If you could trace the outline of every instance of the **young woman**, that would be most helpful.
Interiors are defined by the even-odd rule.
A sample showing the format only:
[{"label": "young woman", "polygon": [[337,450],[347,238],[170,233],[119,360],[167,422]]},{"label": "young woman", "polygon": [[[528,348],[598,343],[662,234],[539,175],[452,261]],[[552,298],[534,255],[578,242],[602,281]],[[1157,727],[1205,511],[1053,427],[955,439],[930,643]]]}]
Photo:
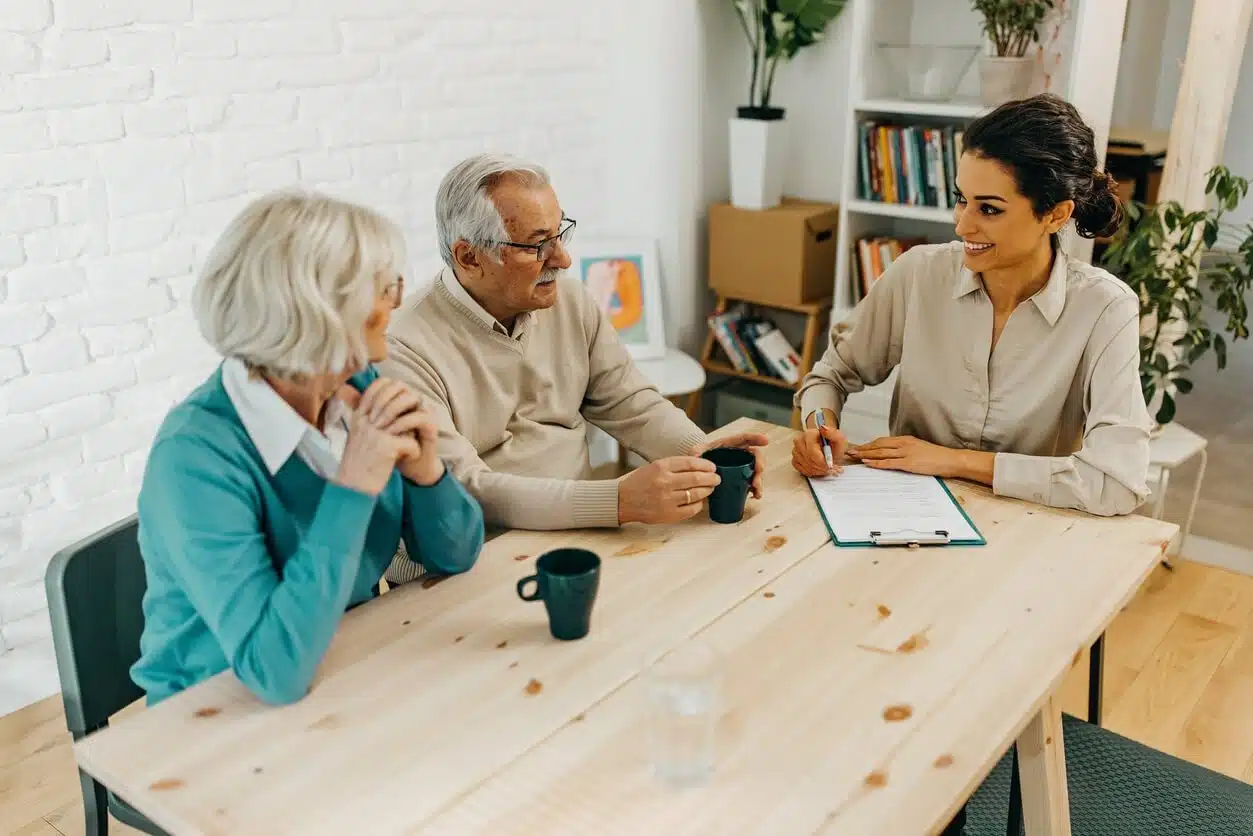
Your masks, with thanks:
[{"label": "young woman", "polygon": [[[1093,134],[1072,105],[1050,94],[1004,104],[968,125],[957,173],[956,242],[911,248],[886,270],[848,320],[834,327],[825,355],[803,381],[796,399],[808,430],[794,442],[793,464],[799,472],[816,477],[827,472],[813,413],[825,410],[823,432],[841,454],[872,467],[973,480],[991,486],[996,494],[1101,515],[1129,514],[1147,498],[1149,418],[1139,382],[1139,302],[1127,286],[1108,272],[1068,257],[1058,244],[1058,232],[1073,220],[1079,235],[1090,238],[1116,230],[1123,216],[1112,178],[1097,168]],[[850,448],[836,426],[846,396],[882,381],[899,365],[890,418],[891,436]]]},{"label": "young woman", "polygon": [[305,694],[346,608],[372,597],[403,536],[409,555],[436,572],[459,573],[473,566],[483,542],[482,510],[436,457],[436,430],[406,385],[379,377],[372,364],[386,357],[385,329],[402,293],[403,240],[395,225],[368,209],[318,195],[278,193],[253,202],[232,222],[209,256],[192,301],[202,334],[225,359],[203,384],[168,414],[153,443],[138,501],[139,539],[147,574],[141,654],[131,673],[152,704],[227,669],[265,703],[291,703]]},{"label": "young woman", "polygon": [[[1140,389],[1138,299],[1121,281],[1103,270],[1069,258],[1058,246],[1058,233],[1071,220],[1084,238],[1108,234],[1120,225],[1122,213],[1112,178],[1097,168],[1093,134],[1074,107],[1053,95],[1006,103],[968,125],[957,172],[956,243],[913,247],[886,270],[848,320],[834,327],[825,355],[803,382],[796,399],[808,429],[794,441],[793,466],[808,477],[827,474],[813,413],[824,409],[826,425],[820,430],[840,454],[872,467],[972,480],[991,486],[995,494],[1102,515],[1129,514],[1146,499],[1150,418]],[[899,365],[890,418],[891,436],[851,448],[836,426],[846,396],[882,381]],[[964,807],[942,834],[961,836],[966,818]]]}]

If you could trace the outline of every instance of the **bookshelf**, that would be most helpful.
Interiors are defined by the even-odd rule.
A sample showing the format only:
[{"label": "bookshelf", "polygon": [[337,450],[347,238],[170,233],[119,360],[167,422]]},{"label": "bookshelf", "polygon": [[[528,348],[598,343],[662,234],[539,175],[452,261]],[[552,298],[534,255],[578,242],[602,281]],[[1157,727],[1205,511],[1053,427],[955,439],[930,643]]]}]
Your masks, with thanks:
[{"label": "bookshelf", "polygon": [[[830,303],[825,301],[792,305],[760,302],[752,299],[719,295],[711,318],[720,316],[740,307],[751,315],[773,310],[804,316],[804,333],[799,350],[799,362],[795,363],[798,375],[795,383],[771,374],[761,374],[737,368],[728,352],[721,344],[711,326],[707,332],[700,358],[701,366],[710,373],[792,391],[796,390],[822,350],[822,343],[829,314]],[[689,415],[698,415],[703,393],[701,389],[689,394],[686,410]],[[792,425],[795,430],[800,428],[798,412],[793,410]]]},{"label": "bookshelf", "polygon": [[[911,101],[888,87],[892,77],[876,48],[880,43],[970,45],[981,43],[980,18],[967,0],[853,0],[846,14],[851,14],[850,66],[843,132],[844,153],[835,287],[831,310],[832,324],[847,317],[860,297],[857,242],[864,238],[924,239],[933,244],[956,239],[951,207],[867,199],[862,188],[862,124],[875,123],[955,133],[990,108],[979,102],[978,62],[972,64],[951,101]],[[1051,88],[1072,101],[1095,131],[1098,150],[1106,147],[1127,0],[1069,0],[1065,18],[1050,49],[1062,58],[1051,69]],[[894,376],[849,398],[842,421],[851,437],[886,433]],[[1071,235],[1065,239],[1068,250],[1079,258],[1090,259],[1091,244]]]}]

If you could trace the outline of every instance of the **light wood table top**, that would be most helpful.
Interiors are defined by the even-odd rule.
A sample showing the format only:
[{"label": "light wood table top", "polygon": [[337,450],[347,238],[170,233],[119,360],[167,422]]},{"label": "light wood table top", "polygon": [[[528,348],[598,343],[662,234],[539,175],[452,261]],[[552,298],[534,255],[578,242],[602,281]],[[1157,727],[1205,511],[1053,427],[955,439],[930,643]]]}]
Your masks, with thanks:
[{"label": "light wood table top", "polygon": [[[771,437],[763,497],[737,526],[719,526],[702,517],[677,525],[574,532],[511,532],[490,542],[473,571],[428,587],[405,586],[347,614],[310,695],[291,707],[265,708],[227,672],[76,744],[78,763],[166,829],[177,834],[328,833],[738,833],[923,834],[938,831],[1018,736],[1027,816],[1040,833],[1064,833],[1065,789],[1059,718],[1051,695],[1081,650],[1094,640],[1153,568],[1177,526],[1141,517],[1102,519],[1005,500],[965,483],[950,484],[989,542],[984,548],[835,549],[802,478],[790,469],[791,430],[740,420],[722,430],[763,429]],[[723,652],[728,700],[714,779],[707,787],[676,792],[653,782],[647,756],[641,672],[648,656],[696,637]],[[542,606],[518,600],[513,584],[533,570],[535,555],[557,545],[589,546],[605,558],[591,635],[578,643],[550,639]]]}]

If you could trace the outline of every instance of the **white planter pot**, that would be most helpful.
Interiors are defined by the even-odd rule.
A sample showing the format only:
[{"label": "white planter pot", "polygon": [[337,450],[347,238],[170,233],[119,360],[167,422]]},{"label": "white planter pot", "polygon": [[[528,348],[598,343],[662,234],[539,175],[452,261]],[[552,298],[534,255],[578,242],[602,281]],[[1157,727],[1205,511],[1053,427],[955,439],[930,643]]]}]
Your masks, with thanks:
[{"label": "white planter pot", "polygon": [[1008,57],[980,56],[981,99],[984,105],[995,106],[1008,101],[1027,97],[1030,92],[1035,70],[1035,59],[1031,57]]},{"label": "white planter pot", "polygon": [[750,209],[767,209],[779,205],[782,195],[783,164],[786,158],[788,136],[786,123],[783,119],[767,120],[735,117],[730,120],[731,203],[736,207]]}]

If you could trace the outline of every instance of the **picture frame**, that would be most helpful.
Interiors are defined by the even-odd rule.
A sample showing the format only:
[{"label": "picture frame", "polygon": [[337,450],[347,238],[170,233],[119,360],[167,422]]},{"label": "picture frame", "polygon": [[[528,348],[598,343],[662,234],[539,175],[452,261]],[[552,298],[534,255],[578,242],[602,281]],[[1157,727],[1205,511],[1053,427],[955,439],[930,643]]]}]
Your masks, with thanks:
[{"label": "picture frame", "polygon": [[663,307],[657,239],[642,237],[580,237],[571,246],[572,266],[571,271],[584,285],[614,326],[624,346],[635,360],[660,359],[666,355]]}]

